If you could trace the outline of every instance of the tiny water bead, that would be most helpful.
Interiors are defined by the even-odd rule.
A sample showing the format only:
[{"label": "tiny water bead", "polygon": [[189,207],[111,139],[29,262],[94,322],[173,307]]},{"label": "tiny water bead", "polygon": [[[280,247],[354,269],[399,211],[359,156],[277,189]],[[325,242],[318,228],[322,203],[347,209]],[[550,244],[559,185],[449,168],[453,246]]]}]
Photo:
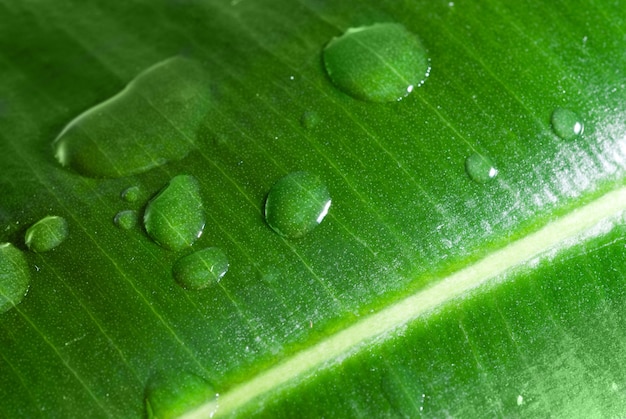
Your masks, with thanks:
[{"label": "tiny water bead", "polygon": [[47,216],[33,225],[26,231],[25,238],[25,243],[30,250],[36,252],[44,252],[52,250],[58,246],[67,238],[69,231],[67,222],[63,217],[55,216]]},{"label": "tiny water bead", "polygon": [[147,417],[157,419],[178,418],[190,410],[208,401],[216,399],[217,395],[213,387],[204,379],[194,374],[184,371],[177,371],[166,374],[164,373],[159,373],[152,376],[147,385],[145,393],[145,404]]},{"label": "tiny water bead", "polygon": [[331,204],[331,196],[326,186],[318,176],[305,172],[294,172],[278,180],[271,188],[266,199],[265,210],[266,221],[271,228],[283,237],[292,238],[299,238],[308,233],[321,223],[328,212]]},{"label": "tiny water bead", "polygon": [[558,136],[565,140],[572,140],[583,134],[584,126],[580,117],[574,112],[570,110],[562,108],[558,108],[553,111],[551,119],[551,124],[554,131]]},{"label": "tiny water bead", "polygon": [[30,275],[24,254],[18,249],[10,243],[2,243],[0,246],[0,313],[4,313],[21,302],[28,290],[30,281]]},{"label": "tiny water bead", "polygon": [[402,99],[423,83],[430,70],[426,51],[419,38],[398,23],[379,23],[369,26],[349,29],[342,35],[331,40],[323,50],[323,61],[329,77],[336,86],[347,94],[362,100],[376,102],[388,102]]},{"label": "tiny water bead", "polygon": [[490,158],[478,153],[474,153],[467,158],[465,162],[465,169],[470,178],[478,183],[484,183],[493,179],[497,176],[498,172]]},{"label": "tiny water bead", "polygon": [[196,179],[189,175],[180,175],[175,177],[148,203],[144,215],[144,226],[150,237],[158,244],[170,250],[179,250],[193,244],[202,234],[205,224],[205,216],[198,183]]},{"label": "tiny water bead", "polygon": [[114,218],[114,223],[120,228],[125,230],[129,230],[136,226],[138,220],[138,216],[136,211],[132,210],[125,210],[118,212]]},{"label": "tiny water bead", "polygon": [[180,258],[174,265],[172,271],[174,278],[183,288],[194,290],[202,289],[220,281],[221,278],[227,273],[229,266],[229,262],[227,256],[221,249],[214,247],[210,247]]},{"label": "tiny water bead", "polygon": [[140,193],[140,188],[137,186],[131,186],[124,190],[121,194],[121,198],[125,201],[130,203],[135,202],[138,200]]},{"label": "tiny water bead", "polygon": [[208,111],[210,86],[200,65],[194,61],[180,57],[173,57],[155,64],[141,73],[116,95],[84,112],[69,123],[54,141],[55,156],[63,166],[68,166],[81,174],[92,177],[122,177],[143,172],[171,161],[181,160],[193,149],[193,142],[202,120]]}]

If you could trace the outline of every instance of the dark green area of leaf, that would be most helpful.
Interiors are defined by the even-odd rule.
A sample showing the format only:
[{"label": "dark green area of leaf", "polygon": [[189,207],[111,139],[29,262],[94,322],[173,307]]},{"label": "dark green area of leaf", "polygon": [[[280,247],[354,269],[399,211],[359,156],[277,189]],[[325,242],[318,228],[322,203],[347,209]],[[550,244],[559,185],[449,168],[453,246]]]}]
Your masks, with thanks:
[{"label": "dark green area of leaf", "polygon": [[[49,1],[0,2],[0,191],[0,239],[22,247],[26,228],[50,213],[67,219],[70,235],[63,245],[46,254],[25,253],[32,278],[30,292],[18,306],[0,315],[0,417],[142,417],[145,386],[156,371],[178,369],[199,375],[221,394],[269,366],[454,271],[624,182],[625,3],[524,1],[438,2],[413,0],[404,2],[250,1]],[[345,364],[346,383],[334,376],[337,368],[282,401],[278,390],[268,412],[278,414],[295,409],[293,400],[316,400],[317,384],[338,390],[313,412],[332,412],[354,399],[348,410],[373,415],[432,404],[441,413],[470,401],[494,413],[515,414],[520,393],[539,415],[578,409],[610,414],[623,414],[624,400],[611,383],[623,388],[621,316],[623,255],[617,243],[589,258],[580,256],[513,277],[499,289],[486,289],[408,327],[406,336],[368,349]],[[185,158],[127,178],[90,179],[59,166],[51,144],[69,120],[119,92],[144,69],[174,56],[187,56],[202,64],[212,94],[193,147]],[[335,89],[322,67],[322,47],[348,28],[395,21],[419,36],[429,53],[433,69],[425,85],[398,103],[374,104],[356,100]],[[170,270],[181,254],[157,246],[141,229],[121,230],[112,222],[119,210],[143,211],[147,200],[179,173],[195,176],[207,216],[205,231],[194,247],[220,247],[229,256],[230,270],[217,286],[189,293],[176,284]],[[333,208],[315,233],[295,243],[281,238],[263,222],[263,202],[273,182],[296,170],[319,174],[333,194]],[[574,109],[585,122],[585,136],[565,143],[552,132],[550,118],[555,107]],[[497,162],[499,175],[486,185],[474,182],[465,174],[465,158],[478,150]],[[379,390],[382,382],[401,387],[413,375],[419,376],[404,395]],[[139,185],[141,198],[131,204],[120,199],[121,191]],[[586,281],[599,285],[588,298],[570,285]],[[615,360],[608,359],[609,332],[615,339]],[[570,399],[586,386],[593,397]],[[305,114],[315,115],[315,124],[300,124]],[[507,389],[503,371],[515,372]],[[555,292],[561,282],[567,293]]]}]

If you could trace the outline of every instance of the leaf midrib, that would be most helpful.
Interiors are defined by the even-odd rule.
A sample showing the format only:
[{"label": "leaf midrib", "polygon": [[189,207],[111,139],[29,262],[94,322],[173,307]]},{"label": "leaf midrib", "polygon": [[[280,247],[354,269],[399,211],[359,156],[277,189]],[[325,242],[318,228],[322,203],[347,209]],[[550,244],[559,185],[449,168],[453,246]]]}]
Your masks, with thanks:
[{"label": "leaf midrib", "polygon": [[310,375],[312,371],[329,367],[355,352],[366,343],[375,339],[380,342],[392,336],[392,332],[410,321],[422,316],[454,300],[467,295],[470,291],[486,284],[514,270],[522,268],[531,260],[569,247],[574,244],[602,233],[626,210],[626,186],[609,192],[586,204],[552,221],[541,228],[487,255],[482,259],[435,282],[432,286],[418,291],[349,326],[306,349],[299,352],[224,393],[214,400],[208,401],[182,417],[186,419],[220,416],[229,416],[250,402],[286,385],[296,385]]}]

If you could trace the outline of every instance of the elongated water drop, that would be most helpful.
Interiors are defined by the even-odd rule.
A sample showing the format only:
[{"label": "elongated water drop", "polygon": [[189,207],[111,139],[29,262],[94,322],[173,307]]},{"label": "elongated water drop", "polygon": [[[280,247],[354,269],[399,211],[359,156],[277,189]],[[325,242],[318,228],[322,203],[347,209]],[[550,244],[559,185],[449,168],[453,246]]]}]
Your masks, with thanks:
[{"label": "elongated water drop", "polygon": [[491,180],[497,176],[498,172],[490,158],[478,153],[474,153],[467,158],[465,162],[465,167],[468,174],[471,179],[479,183],[484,183]]},{"label": "elongated water drop", "polygon": [[153,375],[147,384],[145,395],[145,401],[146,413],[148,418],[160,419],[177,418],[195,407],[207,402],[216,400],[217,394],[213,388],[207,381],[196,375],[185,371],[176,371],[169,373],[161,373]]},{"label": "elongated water drop", "polygon": [[398,100],[406,96],[423,83],[430,70],[426,51],[417,37],[398,23],[380,23],[369,26],[349,29],[341,36],[330,41],[323,51],[323,59],[326,70],[330,78],[336,86],[353,97],[363,100],[377,102],[386,102]]},{"label": "elongated water drop", "polygon": [[5,312],[21,302],[23,298],[27,293],[30,281],[30,276],[26,260],[22,252],[9,243],[4,243],[0,245],[0,313]]},{"label": "elongated water drop", "polygon": [[562,108],[558,108],[554,110],[551,119],[552,127],[555,133],[564,140],[572,140],[581,135],[584,130],[584,126],[580,117],[574,112],[570,110]]},{"label": "elongated water drop", "polygon": [[265,212],[266,220],[269,226],[280,235],[290,238],[298,238],[303,236],[319,225],[327,214],[331,204],[331,198],[328,189],[318,176],[305,172],[294,172],[284,177],[275,183],[270,190],[266,199]]},{"label": "elongated water drop", "polygon": [[166,248],[173,250],[178,250],[193,244],[201,236],[205,223],[205,217],[198,183],[194,177],[187,175],[180,175],[175,177],[148,203],[144,215],[144,225],[147,232],[154,241]]},{"label": "elongated water drop", "polygon": [[211,247],[190,254],[179,259],[174,265],[172,270],[174,278],[183,288],[196,290],[201,289],[218,282],[227,273],[229,265],[228,259],[225,253],[219,248]]},{"label": "elongated water drop", "polygon": [[136,211],[132,210],[125,210],[118,212],[114,218],[114,223],[120,228],[125,230],[129,230],[133,228],[137,224],[138,216]]},{"label": "elongated water drop", "polygon": [[70,122],[53,142],[57,160],[64,166],[68,166],[84,175],[94,177],[121,177],[143,172],[160,165],[184,158],[193,147],[193,141],[202,119],[207,114],[209,85],[205,74],[197,62],[180,57],[174,57],[158,63],[141,73],[118,94],[86,111]]},{"label": "elongated water drop", "polygon": [[55,216],[47,216],[33,225],[26,231],[25,238],[25,243],[31,251],[38,252],[45,252],[53,249],[62,243],[67,238],[69,231],[67,222],[63,217]]}]

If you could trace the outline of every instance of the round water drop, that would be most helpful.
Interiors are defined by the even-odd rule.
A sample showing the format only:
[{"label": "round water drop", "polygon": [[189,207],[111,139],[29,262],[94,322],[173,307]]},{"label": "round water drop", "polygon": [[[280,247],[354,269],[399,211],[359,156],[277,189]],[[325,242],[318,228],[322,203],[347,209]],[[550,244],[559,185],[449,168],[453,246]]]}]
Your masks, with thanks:
[{"label": "round water drop", "polygon": [[228,259],[225,253],[219,248],[211,247],[196,252],[181,258],[175,263],[172,270],[174,278],[183,288],[195,290],[201,289],[218,282],[227,273],[229,265]]},{"label": "round water drop", "polygon": [[323,59],[326,70],[333,83],[346,93],[361,100],[377,102],[388,102],[402,99],[423,83],[430,70],[426,51],[419,39],[400,24],[392,23],[380,23],[370,26],[348,29],[342,36],[332,39],[323,51]]},{"label": "round water drop", "polygon": [[124,210],[119,212],[118,212],[114,218],[114,223],[120,228],[125,230],[129,230],[133,228],[137,224],[138,216],[135,210]]},{"label": "round water drop", "polygon": [[552,127],[555,133],[564,140],[572,140],[581,135],[585,129],[582,121],[576,113],[570,110],[562,108],[558,108],[554,110],[551,119]]},{"label": "round water drop", "polygon": [[178,250],[191,245],[201,236],[205,223],[205,217],[198,183],[194,177],[187,175],[180,175],[175,177],[148,203],[144,215],[144,226],[151,238],[160,245],[171,250]]},{"label": "round water drop", "polygon": [[294,172],[282,178],[273,185],[268,194],[265,206],[265,214],[268,225],[280,235],[289,238],[298,238],[303,236],[319,225],[327,214],[331,204],[331,198],[328,190],[319,177],[307,172]]},{"label": "round water drop", "polygon": [[55,216],[47,216],[33,225],[26,231],[25,238],[25,243],[31,251],[38,252],[45,252],[53,249],[62,243],[67,238],[69,231],[67,222],[63,217]]},{"label": "round water drop", "polygon": [[30,281],[30,276],[26,260],[22,252],[9,243],[4,243],[0,245],[0,313],[5,312],[21,302],[23,298],[27,293]]},{"label": "round water drop", "polygon": [[471,179],[479,183],[484,183],[489,181],[496,177],[499,171],[494,166],[490,158],[475,152],[466,159],[465,164],[466,171]]},{"label": "round water drop", "polygon": [[142,72],[118,94],[79,115],[66,126],[54,141],[55,157],[64,166],[68,166],[85,176],[96,177],[122,177],[144,172],[168,162],[182,159],[192,150],[195,137],[208,110],[210,86],[205,73],[198,63],[181,57],[173,57],[157,63]]},{"label": "round water drop", "polygon": [[131,186],[123,191],[121,194],[121,198],[125,201],[130,203],[135,202],[138,200],[140,193],[140,188],[137,186]]},{"label": "round water drop", "polygon": [[151,377],[147,385],[145,393],[145,401],[146,413],[148,418],[160,419],[177,418],[194,408],[209,401],[216,401],[217,395],[213,387],[204,379],[194,374],[184,371],[175,371],[166,374],[162,373],[156,374]]},{"label": "round water drop", "polygon": [[312,111],[307,111],[303,113],[303,114],[300,121],[303,128],[307,129],[311,129],[318,125],[320,118],[318,114],[316,112]]}]

